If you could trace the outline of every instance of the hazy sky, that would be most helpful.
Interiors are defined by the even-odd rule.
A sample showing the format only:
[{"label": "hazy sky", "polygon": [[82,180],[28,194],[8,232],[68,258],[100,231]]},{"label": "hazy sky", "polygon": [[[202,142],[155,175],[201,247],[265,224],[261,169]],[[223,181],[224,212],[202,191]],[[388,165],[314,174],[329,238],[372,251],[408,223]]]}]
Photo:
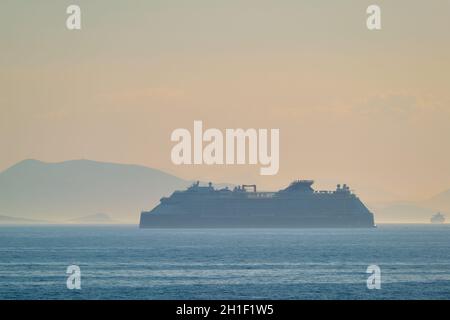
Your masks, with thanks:
[{"label": "hazy sky", "polygon": [[[359,193],[375,199],[422,199],[450,187],[450,2],[445,0],[419,1],[404,0],[388,1],[299,1],[232,0],[148,1],[34,1],[2,0],[0,4],[0,171],[27,157],[51,162],[83,158],[103,161],[140,164],[160,169],[185,178],[241,183],[257,183],[264,189],[275,189],[295,178],[311,178],[319,181],[319,187],[330,187],[337,182],[348,182]],[[177,128],[192,128],[193,120],[203,120],[205,127],[226,128],[280,128],[280,170],[277,176],[259,176],[259,167],[175,166],[170,161],[170,133]],[[82,31],[68,31],[65,26],[66,7],[70,4],[80,4],[82,11]],[[374,3],[382,7],[382,31],[368,32],[365,22],[367,6]]]}]

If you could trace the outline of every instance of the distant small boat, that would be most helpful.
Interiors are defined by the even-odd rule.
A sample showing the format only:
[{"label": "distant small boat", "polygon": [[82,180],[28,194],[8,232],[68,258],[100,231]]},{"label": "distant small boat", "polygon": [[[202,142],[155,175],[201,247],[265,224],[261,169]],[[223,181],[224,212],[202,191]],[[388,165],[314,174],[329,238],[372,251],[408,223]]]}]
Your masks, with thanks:
[{"label": "distant small boat", "polygon": [[430,220],[432,222],[430,223],[437,224],[441,224],[445,222],[445,216],[440,213],[436,213],[438,214],[433,215]]}]

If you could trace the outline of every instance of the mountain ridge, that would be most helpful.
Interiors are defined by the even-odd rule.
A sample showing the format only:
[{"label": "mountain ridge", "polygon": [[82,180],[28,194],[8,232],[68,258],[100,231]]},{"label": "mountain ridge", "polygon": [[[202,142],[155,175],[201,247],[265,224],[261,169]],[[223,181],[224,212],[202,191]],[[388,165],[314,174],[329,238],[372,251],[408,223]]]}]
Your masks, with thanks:
[{"label": "mountain ridge", "polygon": [[[179,178],[166,172],[141,165],[106,162],[84,159],[69,160],[60,162],[46,162],[35,159],[25,159],[0,172],[0,215],[13,219],[33,221],[48,221],[52,223],[72,223],[78,219],[97,215],[101,212],[109,216],[112,221],[127,223],[137,223],[141,210],[151,210],[158,202],[161,197],[170,195],[173,191],[183,189],[189,186],[192,181]],[[368,203],[368,207],[373,210],[377,222],[428,222],[431,215],[438,211],[448,215],[450,211],[450,188],[427,200],[418,202],[398,201],[390,201],[383,203]]]},{"label": "mountain ridge", "polygon": [[0,172],[0,213],[10,216],[19,216],[25,219],[40,219],[58,222],[103,212],[107,213],[112,219],[125,222],[138,221],[140,210],[150,208],[156,204],[162,196],[168,195],[175,190],[188,186],[190,182],[159,170],[139,165],[102,162],[84,159],[50,163],[34,159],[26,159]]}]

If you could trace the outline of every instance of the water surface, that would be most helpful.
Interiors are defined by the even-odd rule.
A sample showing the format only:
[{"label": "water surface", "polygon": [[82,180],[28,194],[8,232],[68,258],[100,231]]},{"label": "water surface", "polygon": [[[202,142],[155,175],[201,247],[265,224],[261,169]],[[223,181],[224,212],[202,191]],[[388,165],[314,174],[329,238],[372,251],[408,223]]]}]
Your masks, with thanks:
[{"label": "water surface", "polygon": [[[450,225],[382,225],[374,229],[139,229],[135,226],[0,226],[0,299],[6,299],[450,299]],[[81,290],[68,290],[66,286],[66,267],[74,264],[81,267]],[[382,272],[382,290],[368,290],[366,268],[372,264],[378,265]]]}]

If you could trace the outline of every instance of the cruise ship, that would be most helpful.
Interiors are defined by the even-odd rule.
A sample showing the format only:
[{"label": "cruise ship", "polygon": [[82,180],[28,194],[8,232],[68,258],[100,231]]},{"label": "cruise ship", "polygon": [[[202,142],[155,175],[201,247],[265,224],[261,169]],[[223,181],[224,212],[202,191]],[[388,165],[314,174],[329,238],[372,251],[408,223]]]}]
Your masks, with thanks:
[{"label": "cruise ship", "polygon": [[433,215],[430,220],[432,222],[430,223],[437,224],[441,224],[445,223],[445,216],[440,213],[436,213],[438,214]]},{"label": "cruise ship", "polygon": [[312,187],[314,180],[296,180],[284,189],[274,192],[258,192],[255,185],[244,185],[236,187],[232,190],[228,188],[216,189],[211,183],[202,187],[198,181],[184,191],[176,191],[169,197],[163,197],[155,208],[141,213],[140,222],[140,228],[368,228],[375,227],[374,216],[357,196],[350,189],[346,184],[337,186],[335,191],[315,191]]}]

